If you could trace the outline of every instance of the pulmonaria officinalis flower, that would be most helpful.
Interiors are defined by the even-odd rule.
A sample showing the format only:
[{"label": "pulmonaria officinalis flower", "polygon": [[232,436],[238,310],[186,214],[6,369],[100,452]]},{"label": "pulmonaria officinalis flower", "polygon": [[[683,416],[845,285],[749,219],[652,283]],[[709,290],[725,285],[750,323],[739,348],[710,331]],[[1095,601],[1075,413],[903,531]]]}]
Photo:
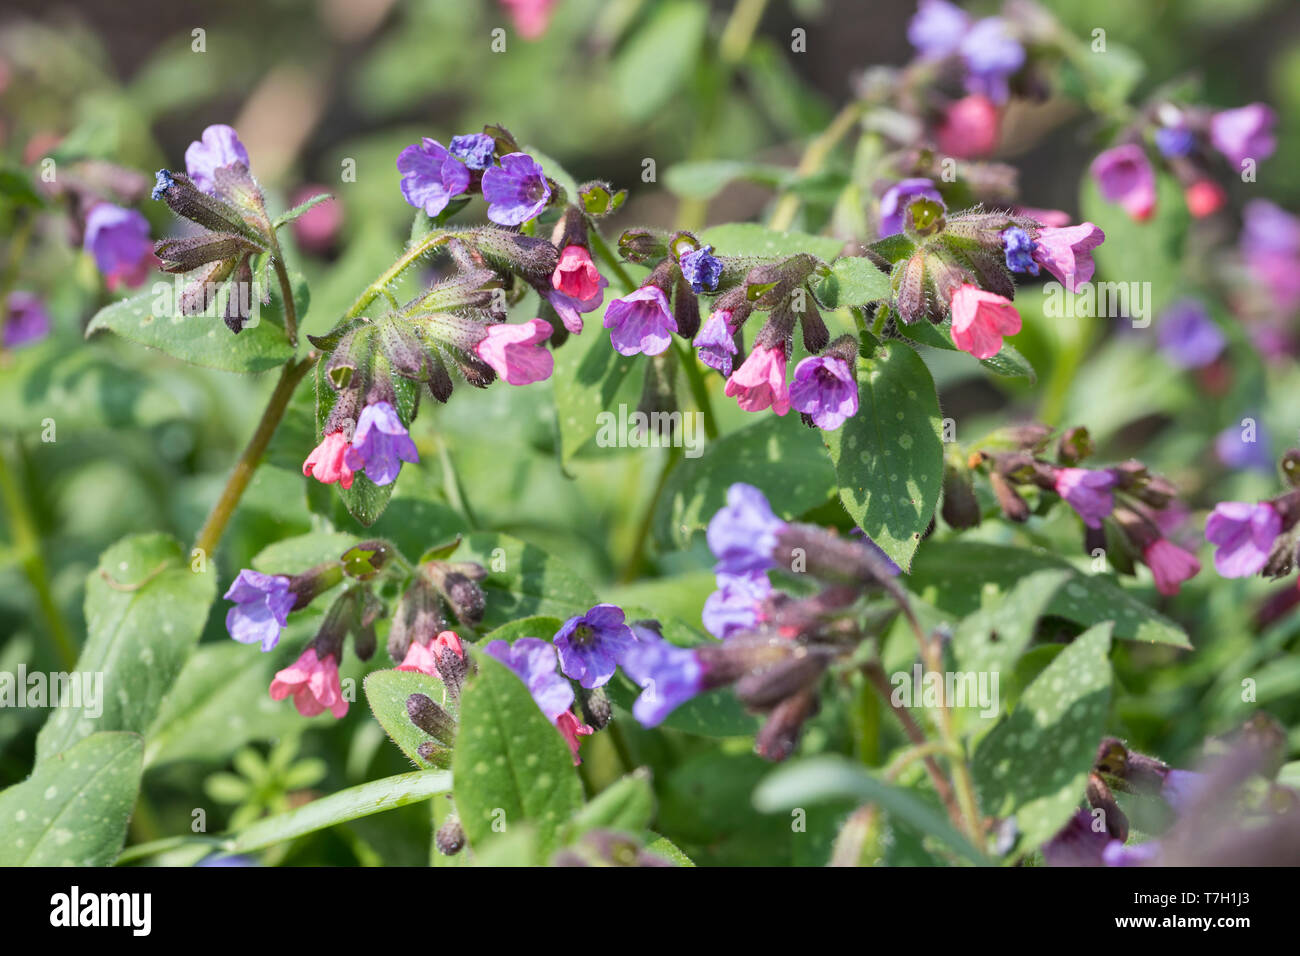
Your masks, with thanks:
[{"label": "pulmonaria officinalis flower", "polygon": [[1267,502],[1252,505],[1244,502],[1222,502],[1216,506],[1206,521],[1205,534],[1206,540],[1218,547],[1214,557],[1216,571],[1225,578],[1249,577],[1258,573],[1265,567],[1282,526],[1281,517],[1275,508]]},{"label": "pulmonaria officinalis flower", "polygon": [[604,685],[611,678],[623,656],[636,640],[632,630],[625,622],[625,614],[621,608],[610,604],[598,604],[585,614],[568,619],[554,637],[553,642],[559,657],[560,669],[566,676],[578,680],[582,686],[590,689]]},{"label": "pulmonaria officinalis flower", "polygon": [[603,279],[593,261],[589,249],[575,244],[566,246],[560,254],[557,266],[552,276],[552,284],[554,289],[573,299],[585,301],[601,294]]},{"label": "pulmonaria officinalis flower", "polygon": [[716,291],[723,270],[722,262],[712,254],[712,246],[705,245],[685,254],[680,257],[679,263],[682,274],[695,293]]},{"label": "pulmonaria officinalis flower", "polygon": [[882,196],[880,202],[880,218],[879,233],[882,238],[903,232],[905,208],[912,202],[921,198],[929,199],[942,205],[942,198],[931,180],[923,178],[909,178],[898,182],[889,187]]},{"label": "pulmonaria officinalis flower", "polygon": [[216,171],[239,163],[246,168],[250,167],[249,155],[233,127],[222,124],[207,126],[201,135],[200,140],[191,142],[185,153],[187,173],[199,189],[211,195],[216,193]]},{"label": "pulmonaria officinalis flower", "polygon": [[325,484],[337,482],[346,490],[351,488],[354,478],[354,470],[347,462],[347,453],[350,449],[349,443],[340,430],[327,434],[317,447],[310,453],[303,465],[303,474],[315,478]]},{"label": "pulmonaria officinalis flower", "polygon": [[1182,368],[1201,368],[1214,362],[1226,347],[1227,341],[1223,333],[1210,317],[1202,304],[1195,300],[1187,299],[1173,304],[1160,315],[1157,326],[1157,340],[1160,351],[1170,363]]},{"label": "pulmonaria officinalis flower", "polygon": [[1157,589],[1161,594],[1172,596],[1177,594],[1182,582],[1195,576],[1201,569],[1200,563],[1195,556],[1164,538],[1158,538],[1147,546],[1144,552],[1144,559],[1152,571]]},{"label": "pulmonaria officinalis flower", "polygon": [[718,588],[706,599],[702,614],[702,622],[708,632],[721,639],[725,639],[738,632],[752,629],[762,622],[761,605],[772,592],[771,582],[763,570],[741,574],[718,573],[716,579]]},{"label": "pulmonaria officinalis flower", "polygon": [[1153,135],[1154,142],[1162,155],[1168,158],[1176,158],[1189,155],[1196,148],[1196,136],[1192,130],[1184,126],[1167,126],[1156,129]]},{"label": "pulmonaria officinalis flower", "polygon": [[101,202],[92,207],[86,218],[83,246],[85,250],[93,255],[98,269],[105,276],[108,287],[113,290],[122,285],[133,287],[142,284],[157,261],[153,253],[153,244],[149,236],[149,224],[141,213],[105,202]]},{"label": "pulmonaria officinalis flower", "polygon": [[734,483],[728,488],[725,506],[717,511],[709,523],[706,535],[709,548],[718,559],[715,571],[728,574],[745,574],[764,571],[777,565],[772,555],[776,545],[778,535],[787,525],[774,514],[764,494],[756,487],[743,483]]},{"label": "pulmonaria officinalis flower", "polygon": [[990,358],[1001,350],[1004,336],[1017,334],[1021,329],[1021,319],[1013,304],[1004,297],[967,283],[960,286],[953,295],[951,306],[952,315],[951,338],[958,348],[980,359]]},{"label": "pulmonaria officinalis flower", "polygon": [[970,28],[970,17],[960,8],[946,0],[920,0],[916,12],[909,21],[907,35],[909,41],[923,59],[941,59],[957,52]]},{"label": "pulmonaria officinalis flower", "polygon": [[328,709],[335,718],[342,718],[348,710],[348,702],[344,699],[339,678],[337,657],[332,653],[319,658],[315,646],[309,646],[293,664],[276,673],[269,690],[270,698],[278,701],[292,695],[294,704],[299,713],[305,717],[314,717]]},{"label": "pulmonaria officinalis flower", "polygon": [[541,165],[526,153],[516,152],[501,157],[499,166],[490,167],[483,173],[482,188],[484,197],[489,204],[487,217],[494,222],[506,226],[520,225],[537,216],[545,207],[551,196],[551,190]]},{"label": "pulmonaria officinalis flower", "polygon": [[1037,243],[1026,231],[1018,227],[1008,227],[1002,234],[1004,258],[1007,268],[1013,272],[1032,275],[1039,275],[1039,267],[1034,257]]},{"label": "pulmonaria officinalis flower", "polygon": [[226,625],[229,634],[236,641],[247,644],[259,643],[264,652],[274,649],[287,623],[288,615],[295,605],[296,597],[290,590],[291,580],[286,576],[266,574],[247,569],[240,571],[224,597],[236,604],[227,612]]},{"label": "pulmonaria officinalis flower", "polygon": [[509,13],[516,28],[524,39],[533,40],[540,38],[546,31],[552,11],[559,0],[500,0]]},{"label": "pulmonaria officinalis flower", "polygon": [[694,650],[676,646],[650,633],[643,632],[641,639],[626,654],[622,663],[625,672],[643,691],[633,705],[633,715],[642,726],[653,727],[662,722],[673,709],[700,693],[704,688],[705,669]]},{"label": "pulmonaria officinalis flower", "polygon": [[1213,146],[1238,168],[1248,159],[1261,161],[1271,156],[1276,148],[1276,137],[1273,131],[1276,121],[1276,116],[1272,109],[1262,103],[1255,103],[1243,107],[1218,112],[1210,120],[1210,140]]},{"label": "pulmonaria officinalis flower", "polygon": [[392,483],[400,472],[402,462],[419,463],[418,453],[414,443],[391,403],[381,401],[367,405],[360,414],[352,441],[344,453],[344,466],[354,472],[363,471],[375,485],[384,486]]},{"label": "pulmonaria officinalis flower", "polygon": [[727,376],[731,375],[733,364],[733,357],[738,351],[730,326],[731,312],[723,310],[715,310],[702,326],[692,343],[697,350],[701,362]]},{"label": "pulmonaria officinalis flower", "polygon": [[985,96],[995,103],[1004,103],[1009,97],[1008,79],[1024,64],[1026,54],[1023,47],[1012,34],[1006,21],[999,17],[990,17],[979,21],[966,33],[961,42],[959,51],[966,68],[965,86],[969,92]]},{"label": "pulmonaria officinalis flower", "polygon": [[651,356],[662,354],[671,344],[671,333],[678,330],[677,323],[669,307],[667,297],[661,289],[654,285],[647,284],[624,297],[612,300],[607,306],[604,318],[604,327],[611,330],[611,342],[615,350],[623,355],[645,354]]},{"label": "pulmonaria officinalis flower", "polygon": [[397,168],[402,173],[401,190],[407,202],[416,209],[422,209],[431,217],[436,216],[444,210],[453,198],[468,191],[471,178],[469,170],[463,162],[451,155],[449,151],[435,140],[425,137],[421,143],[411,145],[403,149],[397,159]]},{"label": "pulmonaria officinalis flower", "polygon": [[506,666],[524,683],[540,710],[557,728],[570,746],[576,764],[580,762],[577,755],[578,735],[591,733],[591,729],[580,723],[570,710],[575,700],[573,688],[556,670],[556,649],[552,644],[537,638],[523,637],[510,644],[503,640],[493,640],[483,646],[483,651]]},{"label": "pulmonaria officinalis flower", "polygon": [[789,399],[791,407],[809,416],[817,427],[828,431],[837,429],[850,417],[857,413],[859,404],[857,383],[852,369],[848,362],[836,355],[824,355],[805,358],[796,368],[789,392]]},{"label": "pulmonaria officinalis flower", "polygon": [[549,350],[540,345],[551,336],[553,330],[550,324],[540,319],[533,319],[521,324],[496,324],[488,327],[486,336],[475,348],[476,354],[497,372],[508,384],[519,386],[547,380],[553,372],[554,358]]},{"label": "pulmonaria officinalis flower", "polygon": [[973,94],[956,101],[949,105],[935,131],[936,144],[941,152],[948,156],[971,159],[984,157],[992,153],[997,147],[1000,134],[1000,116],[997,106],[986,96]]},{"label": "pulmonaria officinalis flower", "polygon": [[416,641],[412,641],[402,662],[395,668],[400,671],[415,671],[434,676],[440,676],[439,663],[446,655],[450,654],[463,660],[464,656],[463,646],[458,636],[453,631],[447,630],[439,633],[433,640],[426,644]]},{"label": "pulmonaria officinalis flower", "polygon": [[465,164],[469,169],[482,171],[491,165],[496,143],[491,136],[481,133],[454,136],[451,140],[448,149],[451,155]]},{"label": "pulmonaria officinalis flower", "polygon": [[17,291],[11,293],[7,298],[2,340],[4,347],[11,348],[43,339],[49,335],[51,328],[50,317],[39,297],[29,292]]},{"label": "pulmonaria officinalis flower", "polygon": [[1068,467],[1059,469],[1055,476],[1055,490],[1079,515],[1085,525],[1091,528],[1100,528],[1102,519],[1110,515],[1114,508],[1113,490],[1118,480],[1111,471]]},{"label": "pulmonaria officinalis flower", "polygon": [[1135,221],[1145,221],[1153,213],[1156,199],[1155,176],[1145,152],[1140,145],[1128,143],[1107,150],[1098,155],[1091,164],[1090,171],[1099,188],[1102,198],[1109,202],[1119,203]]},{"label": "pulmonaria officinalis flower", "polygon": [[1091,252],[1105,240],[1104,232],[1090,221],[1075,226],[1060,228],[1044,228],[1040,230],[1032,250],[1033,259],[1052,274],[1071,293],[1075,292],[1079,284],[1089,282],[1096,270]]},{"label": "pulmonaria officinalis flower", "polygon": [[784,345],[778,344],[771,347],[754,347],[742,365],[730,375],[724,389],[724,394],[729,397],[736,397],[740,408],[750,412],[757,412],[770,407],[776,415],[786,415],[790,408],[789,389],[785,379],[787,360]]}]

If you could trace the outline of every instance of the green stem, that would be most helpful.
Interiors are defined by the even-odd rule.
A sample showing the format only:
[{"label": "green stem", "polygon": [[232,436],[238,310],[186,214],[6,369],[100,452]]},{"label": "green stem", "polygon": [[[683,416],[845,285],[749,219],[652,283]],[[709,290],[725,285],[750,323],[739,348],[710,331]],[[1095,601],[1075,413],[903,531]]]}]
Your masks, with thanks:
[{"label": "green stem", "polygon": [[684,369],[689,389],[704,419],[704,429],[707,440],[714,441],[719,437],[719,431],[713,412],[707,384],[691,349],[684,341],[674,338],[673,343]]},{"label": "green stem", "polygon": [[0,454],[0,492],[13,538],[14,549],[34,591],[52,643],[65,669],[70,670],[75,667],[78,656],[71,634],[54,598],[38,535],[31,519],[32,510],[25,499],[20,483],[10,467],[7,454]]},{"label": "green stem", "polygon": [[615,255],[598,229],[592,228],[589,232],[589,242],[596,251],[599,257],[604,260],[619,281],[624,287],[624,291],[629,292],[636,288],[637,284],[626,271],[623,264]]},{"label": "green stem", "polygon": [[208,557],[213,554],[275,431],[283,417],[296,387],[317,359],[315,353],[310,353],[299,361],[290,360],[282,367],[280,376],[255,431],[234,467],[221,494],[196,537],[194,547]]},{"label": "green stem", "polygon": [[271,229],[271,255],[283,302],[286,336],[290,345],[296,349],[297,343],[297,309],[292,286],[285,261],[274,229]]},{"label": "green stem", "polygon": [[376,298],[385,292],[390,285],[408,268],[433,249],[447,240],[447,234],[434,230],[413,245],[359,295],[345,315],[344,319],[355,319]]},{"label": "green stem", "polygon": [[1091,324],[1081,320],[1076,322],[1074,332],[1058,352],[1058,356],[1044,390],[1044,394],[1036,419],[1050,426],[1058,423],[1064,413],[1070,389],[1091,342],[1092,334]]},{"label": "green stem", "polygon": [[[797,178],[804,178],[819,171],[837,144],[857,123],[866,107],[862,101],[854,101],[845,105],[833,119],[826,129],[809,143],[796,169]],[[773,230],[785,230],[790,228],[802,203],[796,194],[786,192],[780,199],[773,212],[769,225]]]},{"label": "green stem", "polygon": [[674,445],[668,451],[668,456],[655,488],[638,524],[629,558],[620,576],[621,583],[628,583],[635,580],[644,564],[644,554],[658,504],[670,475],[683,456],[683,449]]}]

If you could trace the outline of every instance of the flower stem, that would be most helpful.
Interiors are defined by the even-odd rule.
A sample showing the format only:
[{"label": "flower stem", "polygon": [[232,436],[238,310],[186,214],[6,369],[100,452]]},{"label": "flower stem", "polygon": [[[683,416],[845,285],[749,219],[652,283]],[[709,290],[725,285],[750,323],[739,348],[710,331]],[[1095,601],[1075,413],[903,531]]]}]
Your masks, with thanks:
[{"label": "flower stem", "polygon": [[208,557],[213,554],[277,427],[284,415],[296,387],[317,359],[313,351],[298,361],[291,360],[282,367],[280,376],[255,431],[234,467],[221,494],[196,537],[194,547]]},{"label": "flower stem", "polygon": [[297,319],[296,302],[293,294],[293,290],[285,262],[275,231],[271,229],[271,255],[283,301],[286,336],[290,345],[297,348]]},{"label": "flower stem", "polygon": [[605,261],[623,286],[626,293],[636,289],[637,284],[627,272],[623,265],[613,253],[610,247],[598,229],[592,228],[589,232],[589,241],[596,251],[599,257]]},{"label": "flower stem", "polygon": [[394,264],[363,290],[344,316],[345,319],[355,319],[378,296],[385,293],[388,287],[408,268],[426,254],[448,239],[448,235],[436,230],[429,233],[417,242],[410,246]]},{"label": "flower stem", "polygon": [[668,448],[668,456],[655,488],[647,504],[637,528],[628,560],[620,576],[621,583],[628,583],[635,580],[644,564],[644,554],[657,507],[670,475],[683,456],[682,448],[675,446]]},{"label": "flower stem", "polygon": [[707,384],[691,349],[683,341],[674,339],[673,343],[684,369],[689,388],[703,418],[706,438],[710,441],[715,441],[719,436],[719,430],[713,412]]},{"label": "flower stem", "polygon": [[[797,178],[803,178],[819,171],[834,148],[858,121],[866,107],[862,101],[855,100],[845,105],[833,119],[826,129],[810,142],[804,152],[796,169]],[[785,230],[790,228],[802,203],[797,195],[787,191],[780,199],[773,212],[768,226],[775,230]]]}]

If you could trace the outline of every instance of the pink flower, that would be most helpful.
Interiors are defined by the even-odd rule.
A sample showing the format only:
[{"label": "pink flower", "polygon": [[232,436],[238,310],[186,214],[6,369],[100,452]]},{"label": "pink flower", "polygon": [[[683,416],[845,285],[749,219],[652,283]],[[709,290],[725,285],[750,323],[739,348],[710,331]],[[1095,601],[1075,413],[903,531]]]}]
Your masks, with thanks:
[{"label": "pink flower", "polygon": [[1093,160],[1090,170],[1098,185],[1102,198],[1109,202],[1119,203],[1135,221],[1145,221],[1153,213],[1156,199],[1155,176],[1144,150],[1137,144],[1129,143],[1104,151]]},{"label": "pink flower", "polygon": [[348,709],[348,702],[343,699],[338,670],[338,663],[334,654],[327,654],[323,660],[318,658],[315,647],[309,646],[295,663],[277,673],[269,687],[270,698],[279,701],[292,694],[297,711],[304,717],[313,717],[328,709],[336,719],[343,717]]},{"label": "pink flower", "polygon": [[1210,138],[1212,143],[1233,165],[1240,167],[1246,159],[1261,161],[1272,155],[1276,147],[1276,137],[1273,131],[1277,119],[1273,110],[1263,103],[1254,103],[1238,108],[1219,112],[1212,117],[1210,125]]},{"label": "pink flower", "polygon": [[[302,249],[319,254],[329,251],[336,239],[343,223],[342,205],[335,197],[317,204],[292,222],[292,229],[295,240]],[[329,190],[325,186],[306,185],[296,190],[291,199],[290,206],[297,206]]]},{"label": "pink flower", "polygon": [[1003,336],[1017,334],[1021,329],[1021,318],[1012,303],[1004,297],[969,284],[962,284],[953,295],[951,304],[952,318],[951,338],[957,347],[980,359],[990,358],[1001,351]]},{"label": "pink flower", "polygon": [[734,371],[727,381],[724,391],[725,396],[738,398],[739,407],[745,411],[756,412],[770,407],[778,415],[786,415],[790,408],[788,387],[785,380],[787,359],[783,346],[767,348],[755,348],[740,367]]},{"label": "pink flower", "polygon": [[1055,490],[1079,515],[1089,528],[1100,528],[1102,520],[1111,514],[1114,504],[1111,490],[1116,483],[1116,476],[1109,471],[1067,467],[1058,470],[1055,477]]},{"label": "pink flower", "polygon": [[328,484],[338,482],[343,489],[350,489],[353,483],[354,471],[346,464],[346,454],[350,446],[340,430],[327,435],[309,455],[303,464],[303,474],[314,477],[323,483]]},{"label": "pink flower", "polygon": [[464,659],[463,645],[454,631],[447,630],[438,634],[435,639],[424,645],[418,641],[412,642],[403,661],[396,669],[400,671],[412,671],[434,676],[439,676],[437,664],[447,653],[454,653],[458,658]]},{"label": "pink flower", "polygon": [[486,336],[474,349],[479,357],[490,366],[509,384],[519,386],[547,380],[553,372],[554,360],[552,353],[538,344],[549,338],[553,331],[550,324],[540,319],[533,319],[521,324],[496,324],[488,327]]},{"label": "pink flower", "polygon": [[567,710],[556,716],[555,725],[568,744],[573,756],[573,762],[575,766],[582,764],[579,755],[579,736],[588,736],[594,733],[593,727],[582,724],[571,710]]},{"label": "pink flower", "polygon": [[1033,253],[1033,259],[1055,276],[1070,293],[1075,292],[1079,283],[1090,281],[1095,271],[1095,265],[1092,258],[1092,251],[1104,241],[1105,236],[1101,229],[1091,222],[1086,222],[1079,225],[1065,228],[1045,228],[1040,230]]},{"label": "pink flower", "polygon": [[1207,179],[1200,179],[1188,186],[1184,191],[1185,200],[1193,217],[1198,218],[1204,218],[1218,211],[1226,203],[1227,197],[1225,190],[1215,181]]},{"label": "pink flower", "polygon": [[979,158],[991,154],[997,147],[1000,134],[1000,116],[997,107],[988,97],[978,94],[972,94],[950,104],[934,134],[940,151],[950,156],[961,158]]},{"label": "pink flower", "polygon": [[590,252],[581,245],[568,245],[561,252],[557,266],[552,276],[552,284],[555,289],[567,296],[580,301],[588,300],[601,293],[601,275],[592,260]]},{"label": "pink flower", "polygon": [[502,4],[507,10],[521,36],[529,40],[537,39],[544,34],[548,26],[552,9],[559,0],[501,0]]},{"label": "pink flower", "polygon": [[1152,571],[1157,589],[1166,596],[1176,595],[1179,591],[1181,583],[1198,574],[1202,566],[1195,556],[1164,538],[1159,538],[1145,548],[1144,559]]},{"label": "pink flower", "polygon": [[1026,206],[1018,206],[1013,209],[1015,215],[1032,219],[1044,227],[1060,228],[1069,225],[1071,218],[1069,214],[1063,211]]}]

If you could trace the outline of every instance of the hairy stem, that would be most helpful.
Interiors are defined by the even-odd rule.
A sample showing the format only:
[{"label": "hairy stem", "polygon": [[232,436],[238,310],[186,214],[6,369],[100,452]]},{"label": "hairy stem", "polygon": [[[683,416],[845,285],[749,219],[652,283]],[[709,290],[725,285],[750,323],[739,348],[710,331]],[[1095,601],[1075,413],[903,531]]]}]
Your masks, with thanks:
[{"label": "hairy stem", "polygon": [[345,319],[355,319],[377,297],[385,293],[388,287],[408,268],[422,257],[447,240],[448,235],[434,230],[412,245],[383,273],[362,291],[344,316]]},{"label": "hairy stem", "polygon": [[286,336],[290,345],[296,348],[297,344],[297,316],[296,303],[291,282],[287,271],[287,267],[274,229],[271,229],[271,256],[280,289],[283,302]]}]

